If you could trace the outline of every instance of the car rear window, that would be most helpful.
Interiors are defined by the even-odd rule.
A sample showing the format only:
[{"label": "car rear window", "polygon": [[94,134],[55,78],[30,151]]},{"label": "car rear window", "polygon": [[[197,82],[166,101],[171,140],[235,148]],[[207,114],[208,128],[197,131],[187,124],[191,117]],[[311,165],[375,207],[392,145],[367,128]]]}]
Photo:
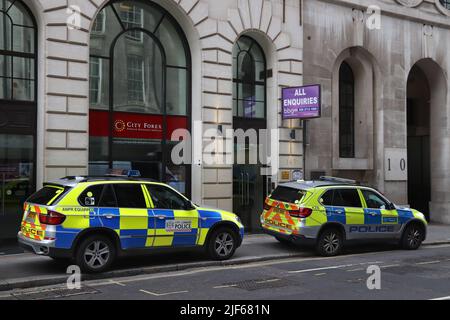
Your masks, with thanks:
[{"label": "car rear window", "polygon": [[306,192],[305,190],[298,189],[282,186],[278,186],[272,193],[270,197],[271,199],[284,202],[293,203],[298,200],[299,201],[305,196]]},{"label": "car rear window", "polygon": [[71,187],[67,187],[55,185],[45,185],[44,187],[33,194],[25,201],[27,202],[40,205],[49,205],[53,204],[62,197],[62,195]]}]

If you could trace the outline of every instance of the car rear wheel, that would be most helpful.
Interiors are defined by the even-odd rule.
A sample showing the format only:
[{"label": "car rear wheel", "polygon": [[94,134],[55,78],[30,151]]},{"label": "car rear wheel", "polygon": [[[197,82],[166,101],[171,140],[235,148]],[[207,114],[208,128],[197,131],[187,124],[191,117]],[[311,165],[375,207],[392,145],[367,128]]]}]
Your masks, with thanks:
[{"label": "car rear wheel", "polygon": [[116,250],[114,245],[112,241],[108,238],[104,236],[90,236],[83,240],[78,247],[76,254],[76,262],[77,264],[83,272],[92,273],[97,273],[102,272],[106,270],[111,266],[115,259],[116,255]]},{"label": "car rear wheel", "polygon": [[421,245],[424,238],[424,230],[418,225],[414,223],[407,226],[404,232],[401,241],[401,247],[407,250],[414,250],[418,249]]},{"label": "car rear wheel", "polygon": [[213,231],[209,239],[207,246],[207,251],[210,257],[215,260],[226,260],[232,257],[235,251],[237,246],[236,235],[234,231],[229,228],[223,227],[217,229]]},{"label": "car rear wheel", "polygon": [[334,228],[330,228],[322,232],[319,237],[317,241],[316,251],[319,255],[324,256],[335,256],[339,254],[342,250],[343,242],[343,238],[342,234],[338,229]]}]

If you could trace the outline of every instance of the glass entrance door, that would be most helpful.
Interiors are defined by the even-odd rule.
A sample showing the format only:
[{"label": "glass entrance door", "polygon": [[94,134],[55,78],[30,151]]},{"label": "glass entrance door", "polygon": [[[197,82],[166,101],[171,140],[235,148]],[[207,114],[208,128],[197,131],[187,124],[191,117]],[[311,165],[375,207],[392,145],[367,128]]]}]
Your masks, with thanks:
[{"label": "glass entrance door", "polygon": [[[265,120],[245,119],[234,118],[234,130],[242,129],[245,132],[249,133],[254,130],[257,138],[256,144],[250,142],[250,139],[245,139],[245,144],[240,144],[236,138],[234,142],[234,152],[235,156],[233,168],[233,212],[239,216],[243,223],[247,231],[256,232],[260,229],[259,217],[262,212],[265,198],[268,192],[269,177],[262,175],[263,166],[259,160],[260,153],[261,141],[259,141],[259,130],[265,129]],[[256,155],[257,163],[250,163],[251,154]],[[245,163],[239,163],[239,154],[245,161]]]},{"label": "glass entrance door", "polygon": [[19,226],[23,213],[22,209],[24,201],[34,190],[34,184],[33,180],[34,174],[34,137],[31,135],[0,134],[0,234],[0,238],[14,238],[19,230]]},{"label": "glass entrance door", "polygon": [[257,231],[260,229],[259,224],[259,216],[262,212],[265,195],[266,177],[260,174],[261,165],[235,165],[233,168],[233,210],[241,219],[244,225],[248,231]]}]

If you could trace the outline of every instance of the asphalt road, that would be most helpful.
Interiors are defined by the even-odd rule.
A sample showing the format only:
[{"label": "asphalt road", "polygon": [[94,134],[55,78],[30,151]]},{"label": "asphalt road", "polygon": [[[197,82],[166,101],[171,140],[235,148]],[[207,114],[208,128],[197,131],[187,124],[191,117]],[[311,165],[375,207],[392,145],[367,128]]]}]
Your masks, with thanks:
[{"label": "asphalt road", "polygon": [[[5,279],[26,278],[24,277],[58,276],[65,275],[68,264],[62,263],[57,263],[50,258],[29,253],[21,253],[19,254],[0,255],[0,282]],[[209,262],[210,258],[205,254],[203,249],[159,250],[152,252],[145,256],[129,257],[120,260],[115,263],[113,270],[126,270],[139,268],[158,267],[162,267],[173,264],[188,264],[203,262]],[[295,246],[286,246],[279,243],[272,236],[262,235],[253,235],[245,237],[243,245],[238,249],[232,259],[234,261],[245,260],[258,257],[299,255],[304,256],[315,256],[313,248],[306,248],[300,249]]]},{"label": "asphalt road", "polygon": [[[375,248],[376,252],[366,252],[366,250],[356,250],[341,256],[330,258],[322,258],[311,256],[230,266],[210,267],[174,272],[90,281],[84,282],[81,290],[68,290],[64,287],[58,286],[0,293],[0,299],[79,299],[83,300],[102,299],[164,299],[169,300],[200,299],[226,300],[235,299],[249,299],[253,300],[280,299],[284,300],[293,299],[311,300],[322,299],[432,299],[441,298],[450,299],[450,245],[425,246],[416,251],[406,251],[389,248]],[[381,289],[369,290],[367,286],[368,275],[367,268],[373,265],[379,266]]]}]

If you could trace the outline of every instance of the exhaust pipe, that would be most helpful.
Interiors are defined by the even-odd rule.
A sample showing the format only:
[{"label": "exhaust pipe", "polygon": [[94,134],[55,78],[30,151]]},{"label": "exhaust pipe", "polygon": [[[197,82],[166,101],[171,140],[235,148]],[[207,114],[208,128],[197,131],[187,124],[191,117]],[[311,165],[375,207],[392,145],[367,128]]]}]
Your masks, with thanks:
[{"label": "exhaust pipe", "polygon": [[47,255],[49,252],[49,248],[47,247],[43,247],[43,246],[39,248],[41,253],[45,255]]}]

